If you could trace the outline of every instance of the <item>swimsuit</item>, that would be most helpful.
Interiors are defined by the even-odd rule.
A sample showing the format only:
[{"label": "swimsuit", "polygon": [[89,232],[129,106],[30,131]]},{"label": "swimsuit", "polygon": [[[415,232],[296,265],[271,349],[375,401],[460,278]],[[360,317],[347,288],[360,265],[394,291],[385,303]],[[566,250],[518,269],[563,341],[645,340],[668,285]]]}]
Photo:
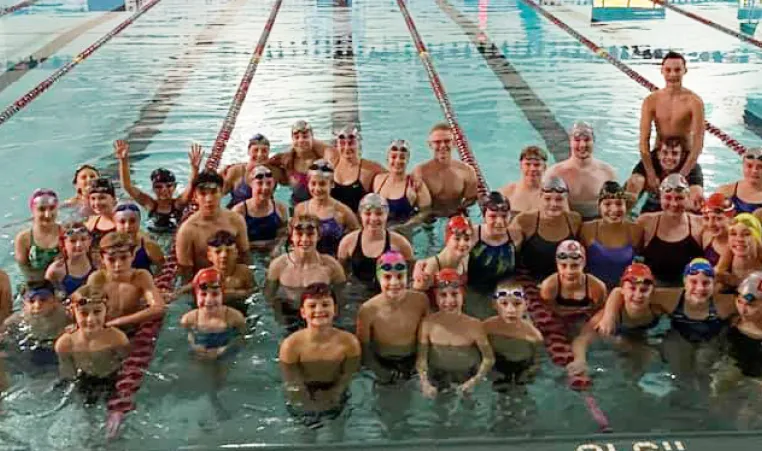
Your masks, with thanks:
[{"label": "swimsuit", "polygon": [[540,223],[540,214],[538,211],[535,233],[525,240],[522,246],[521,255],[522,266],[528,270],[532,276],[542,280],[556,272],[556,262],[555,255],[558,244],[564,240],[575,239],[571,222],[567,215],[566,220],[569,231],[567,236],[557,240],[552,241],[544,239],[539,233]]},{"label": "swimsuit", "polygon": [[362,229],[358,235],[356,244],[350,258],[351,273],[359,280],[371,285],[377,286],[376,273],[376,260],[382,254],[391,250],[390,241],[390,233],[385,231],[384,247],[380,254],[374,257],[368,257],[362,247]]},{"label": "swimsuit", "polygon": [[101,399],[109,399],[115,392],[115,387],[118,377],[119,372],[118,370],[107,376],[103,377],[88,374],[80,371],[76,379],[78,391],[85,397],[85,405],[90,406],[94,405]]},{"label": "swimsuit", "polygon": [[671,315],[670,315],[672,327],[675,330],[684,338],[691,343],[697,343],[709,341],[720,334],[725,328],[727,321],[719,317],[714,301],[710,299],[708,309],[709,311],[707,317],[703,319],[695,319],[689,318],[685,312],[685,291],[681,292],[679,303]]},{"label": "swimsuit", "polygon": [[28,254],[29,265],[32,270],[45,270],[54,260],[59,255],[60,251],[58,246],[51,248],[43,248],[35,243],[33,229],[30,233],[30,246]]},{"label": "swimsuit", "polygon": [[642,254],[645,260],[645,264],[649,266],[653,274],[658,281],[679,285],[682,280],[684,267],[693,259],[704,255],[704,251],[696,240],[692,237],[690,218],[688,224],[688,233],[686,237],[676,242],[665,241],[658,236],[658,229],[661,218],[659,215],[653,236],[650,241],[645,247]]},{"label": "swimsuit", "polygon": [[69,270],[68,263],[64,258],[65,274],[61,282],[61,283],[67,295],[70,295],[86,283],[88,278],[95,270],[94,266],[88,255],[88,261],[90,265],[90,269],[84,276],[78,277],[71,275]]},{"label": "swimsuit", "polygon": [[251,188],[246,182],[246,178],[244,176],[240,183],[234,186],[233,190],[230,192],[231,198],[227,205],[227,208],[230,209],[236,205],[250,199],[253,195]]},{"label": "swimsuit", "polygon": [[334,186],[331,190],[331,197],[332,197],[350,208],[354,212],[358,211],[360,202],[366,193],[366,192],[360,180],[362,168],[361,170],[362,161],[360,161],[356,180],[348,185],[344,185],[337,182],[334,183]]},{"label": "swimsuit", "polygon": [[720,259],[720,255],[714,248],[711,241],[708,246],[704,248],[704,256],[710,263],[713,267],[717,265]]},{"label": "swimsuit", "polygon": [[250,242],[265,241],[271,241],[276,239],[278,231],[281,226],[283,221],[278,214],[274,201],[272,201],[272,213],[262,217],[256,217],[249,215],[247,204],[243,202],[244,213],[244,217],[247,229],[248,238]]},{"label": "swimsuit", "polygon": [[[320,219],[320,238],[317,244],[317,250],[321,253],[336,256],[340,242],[344,233],[344,227],[339,223],[335,217],[331,217],[326,219]],[[309,213],[309,204],[307,204],[307,213]]]},{"label": "swimsuit", "polygon": [[150,272],[152,272],[151,270],[152,262],[145,248],[144,239],[141,239],[141,246],[137,250],[134,259],[132,263],[132,268],[139,269],[144,269]]},{"label": "swimsuit", "polygon": [[647,323],[639,325],[625,325],[625,317],[626,313],[624,307],[620,313],[619,321],[617,323],[614,335],[629,338],[641,337],[649,330],[657,326],[660,320],[659,316],[653,315],[651,320]]},{"label": "swimsuit", "polygon": [[[406,178],[405,188],[402,197],[395,199],[387,198],[388,208],[389,206],[388,219],[389,223],[395,224],[398,223],[403,223],[412,217],[415,213],[416,209],[410,202],[407,196],[407,191],[409,184],[409,175]],[[388,174],[377,190],[379,193],[389,177]]]},{"label": "swimsuit", "polygon": [[748,336],[736,327],[732,327],[728,332],[727,337],[729,347],[728,352],[729,356],[735,360],[736,365],[741,371],[744,376],[757,378],[762,377],[762,340]]},{"label": "swimsuit", "polygon": [[752,203],[744,201],[738,197],[737,191],[738,189],[738,181],[734,187],[733,193],[730,199],[734,205],[736,210],[735,214],[746,213],[753,213],[757,209],[762,207],[762,203]]},{"label": "swimsuit", "polygon": [[177,208],[173,201],[172,209],[168,212],[161,212],[157,211],[158,206],[155,204],[154,208],[148,213],[148,230],[155,233],[170,233],[176,230],[178,227],[183,215],[183,210]]},{"label": "swimsuit", "polygon": [[293,180],[292,185],[292,189],[291,202],[294,206],[311,198],[308,187],[308,180],[309,182],[308,174],[295,171],[290,175]]},{"label": "swimsuit", "polygon": [[90,233],[92,240],[92,247],[98,248],[101,239],[107,234],[112,232],[116,230],[116,228],[114,225],[112,228],[105,230],[100,230],[96,227],[101,219],[101,216],[98,216],[96,220]]},{"label": "swimsuit", "polygon": [[497,245],[490,245],[482,240],[481,231],[481,226],[478,226],[477,233],[478,240],[472,249],[470,253],[468,273],[469,275],[469,284],[489,290],[493,290],[498,282],[509,277],[514,273],[516,264],[516,247],[509,234],[505,243]]},{"label": "swimsuit", "polygon": [[591,273],[603,281],[610,288],[619,284],[619,281],[624,271],[632,262],[635,255],[635,250],[630,240],[626,245],[619,247],[606,247],[597,240],[598,234],[599,222],[596,226],[595,236],[593,241],[587,249],[587,271]]}]

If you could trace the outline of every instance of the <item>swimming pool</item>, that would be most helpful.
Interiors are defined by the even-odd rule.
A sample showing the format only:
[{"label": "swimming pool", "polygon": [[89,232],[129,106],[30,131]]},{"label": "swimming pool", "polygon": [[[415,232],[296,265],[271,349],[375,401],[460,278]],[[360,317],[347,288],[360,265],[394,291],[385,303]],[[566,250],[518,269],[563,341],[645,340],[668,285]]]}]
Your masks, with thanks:
[{"label": "swimming pool", "polygon": [[[0,128],[0,154],[13,164],[19,176],[3,179],[5,225],[25,218],[25,198],[35,187],[46,186],[69,194],[72,169],[85,161],[114,172],[112,140],[127,137],[134,145],[133,180],[145,187],[151,169],[164,164],[186,178],[188,146],[193,140],[211,146],[273,3],[250,0],[208,1],[164,0]],[[440,420],[438,408],[417,395],[376,398],[369,378],[359,377],[352,385],[351,413],[341,436],[326,428],[313,436],[293,423],[285,410],[276,359],[277,329],[264,300],[255,296],[252,312],[260,318],[213,405],[203,373],[188,357],[185,337],[176,324],[187,307],[183,301],[172,304],[159,339],[156,356],[137,398],[138,409],[127,418],[122,438],[111,447],[165,449],[191,445],[207,448],[228,444],[279,444],[382,441],[452,438],[452,446],[477,445],[525,449],[527,437],[589,435],[597,430],[578,394],[566,389],[562,371],[546,362],[529,395],[496,402],[486,384],[477,390],[474,405],[452,405],[448,421]],[[637,131],[640,102],[647,91],[519,1],[448,1],[459,15],[444,11],[435,0],[410,0],[409,8],[490,186],[496,187],[519,177],[515,162],[522,146],[545,141],[550,145],[578,118],[597,127],[597,155],[613,164],[623,180],[637,159]],[[309,118],[319,137],[327,139],[332,126],[354,116],[362,125],[364,155],[381,161],[388,141],[399,136],[413,142],[413,163],[427,159],[425,140],[429,126],[443,117],[395,0],[355,0],[351,8],[334,7],[331,1],[284,0],[222,163],[244,159],[246,141],[255,131],[266,134],[277,150],[288,143],[288,128],[295,118]],[[747,145],[760,145],[762,139],[744,126],[743,115],[747,98],[762,93],[759,74],[762,51],[668,10],[666,20],[590,26],[588,4],[548,6],[548,10],[600,46],[619,54],[628,46],[627,64],[659,85],[658,61],[644,57],[644,50],[675,48],[689,57],[688,86],[704,97],[707,119]],[[655,364],[638,388],[627,381],[613,352],[600,346],[589,360],[600,363],[593,393],[616,431],[635,435],[590,440],[603,450],[608,442],[631,450],[635,440],[668,437],[667,431],[760,430],[758,415],[739,425],[737,400],[713,401],[698,393],[672,391],[664,367]],[[97,427],[105,412],[85,412],[73,405],[58,406],[62,395],[49,389],[55,375],[15,376],[16,387],[2,404],[6,412],[0,425],[0,445],[24,448],[99,448],[104,434]],[[87,12],[87,2],[36,3],[32,9],[2,17],[2,61],[18,62],[56,41],[52,55],[65,62],[127,17],[128,13]],[[708,137],[702,159],[708,190],[738,177],[737,157],[716,139]],[[465,18],[486,34],[507,58],[512,83],[505,87],[473,44]],[[0,90],[2,106],[10,103],[56,70],[52,63],[34,68]],[[734,27],[735,3],[719,2],[682,6]],[[0,264],[19,282],[10,254],[12,238],[21,226],[4,227]],[[532,444],[532,449],[572,449],[583,441],[561,439]],[[441,243],[421,234],[415,244],[419,258]],[[59,36],[96,18],[100,21],[65,44]],[[345,50],[351,33],[352,59],[333,57]],[[759,400],[749,399],[744,408],[759,406]],[[256,271],[261,282],[264,268],[260,261]],[[18,30],[36,30],[30,37]]]}]

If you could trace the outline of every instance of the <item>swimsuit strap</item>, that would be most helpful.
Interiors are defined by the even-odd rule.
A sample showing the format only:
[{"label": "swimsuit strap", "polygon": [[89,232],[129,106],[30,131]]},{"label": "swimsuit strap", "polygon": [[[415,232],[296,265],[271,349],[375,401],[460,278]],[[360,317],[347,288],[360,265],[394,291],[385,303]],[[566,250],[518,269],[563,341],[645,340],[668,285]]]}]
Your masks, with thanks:
[{"label": "swimsuit strap", "polygon": [[649,242],[656,238],[657,240],[658,238],[658,231],[660,223],[661,218],[661,214],[660,214],[658,215],[657,216],[657,221],[654,230],[654,232]]},{"label": "swimsuit strap", "polygon": [[734,190],[732,196],[737,197],[738,186],[740,182],[736,182],[734,185]]},{"label": "swimsuit strap", "polygon": [[435,255],[434,257],[437,264],[437,270],[441,269],[441,264],[438,255]]},{"label": "swimsuit strap", "polygon": [[569,230],[569,234],[572,238],[576,238],[576,234],[575,233],[569,217],[569,216],[564,213],[565,218],[566,220],[567,226]]},{"label": "swimsuit strap", "polygon": [[480,223],[477,227],[477,240],[478,238],[477,244],[482,243],[481,226],[481,224]]},{"label": "swimsuit strap", "polygon": [[[383,175],[387,175],[386,176],[379,186],[378,191],[379,194],[385,184],[389,177],[389,175],[388,173]],[[376,175],[374,178],[379,176],[383,174],[376,174]]]},{"label": "swimsuit strap", "polygon": [[249,216],[248,211],[247,205],[247,201],[245,200],[241,203],[243,204],[244,214],[245,216]]},{"label": "swimsuit strap", "polygon": [[382,252],[387,252],[391,249],[390,236],[390,232],[387,230],[385,230],[385,238],[384,251]]},{"label": "swimsuit strap", "polygon": [[540,221],[540,212],[538,211],[537,215],[537,219],[535,231],[534,235],[539,235]]},{"label": "swimsuit strap", "polygon": [[[64,257],[63,260],[64,265],[65,269],[65,275],[70,275],[70,273],[68,265],[67,258]],[[88,259],[89,261],[89,256]]]},{"label": "swimsuit strap", "polygon": [[361,177],[362,165],[362,158],[361,158],[358,166],[358,170],[357,175],[356,182],[359,182]]},{"label": "swimsuit strap", "polygon": [[598,233],[599,231],[600,221],[596,221],[594,238],[593,241],[598,241]]},{"label": "swimsuit strap", "polygon": [[408,174],[405,178],[405,185],[403,193],[403,198],[407,199],[407,191],[408,189],[410,176]]}]

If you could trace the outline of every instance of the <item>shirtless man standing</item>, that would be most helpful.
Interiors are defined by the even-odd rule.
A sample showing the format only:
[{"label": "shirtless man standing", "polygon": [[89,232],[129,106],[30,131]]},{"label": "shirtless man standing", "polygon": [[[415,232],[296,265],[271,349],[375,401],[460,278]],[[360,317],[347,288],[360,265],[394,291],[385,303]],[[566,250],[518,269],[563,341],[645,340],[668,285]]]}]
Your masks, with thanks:
[{"label": "shirtless man standing", "polygon": [[562,162],[555,164],[549,168],[546,174],[548,178],[554,176],[562,178],[565,182],[569,189],[568,201],[570,209],[581,214],[583,220],[590,220],[598,217],[598,195],[603,184],[607,181],[618,179],[616,173],[612,166],[593,157],[594,135],[592,127],[584,122],[576,122],[572,128],[570,135],[570,158]]},{"label": "shirtless man standing", "polygon": [[542,178],[546,170],[547,154],[544,150],[537,146],[528,146],[523,149],[520,154],[520,161],[521,179],[517,182],[512,182],[500,189],[500,193],[508,200],[512,210],[514,213],[533,210],[537,209],[540,203]]},{"label": "shirtless man standing", "polygon": [[665,87],[650,94],[643,102],[641,112],[639,149],[641,158],[645,166],[647,187],[654,191],[658,190],[660,182],[650,157],[650,143],[652,123],[656,126],[657,138],[670,136],[681,137],[688,143],[688,156],[679,172],[686,178],[697,162],[703,148],[704,138],[704,105],[702,100],[698,95],[682,86],[682,81],[687,71],[685,58],[681,54],[674,52],[668,52],[662,60],[661,71],[666,83]]},{"label": "shirtless man standing", "polygon": [[199,205],[199,210],[191,215],[181,226],[178,231],[176,244],[179,273],[182,277],[190,278],[198,271],[211,265],[207,257],[207,242],[217,231],[224,230],[229,232],[235,237],[238,250],[239,262],[248,264],[249,256],[249,245],[245,220],[241,215],[220,207],[220,201],[222,194],[223,178],[215,172],[206,170],[201,172],[193,182],[192,187],[194,201]]},{"label": "shirtless man standing", "polygon": [[428,143],[434,154],[434,158],[415,167],[412,174],[422,180],[429,189],[432,200],[432,213],[436,216],[450,216],[462,207],[466,207],[474,203],[477,198],[477,179],[475,171],[465,163],[452,159],[452,148],[454,137],[449,125],[445,123],[440,123],[431,128]]}]

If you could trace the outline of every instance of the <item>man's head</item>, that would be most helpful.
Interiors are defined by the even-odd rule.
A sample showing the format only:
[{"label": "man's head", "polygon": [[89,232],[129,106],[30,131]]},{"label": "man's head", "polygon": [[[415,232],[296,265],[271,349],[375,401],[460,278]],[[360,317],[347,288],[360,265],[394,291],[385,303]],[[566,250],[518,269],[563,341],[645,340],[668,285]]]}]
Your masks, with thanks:
[{"label": "man's head", "polygon": [[686,152],[687,146],[686,140],[682,137],[667,137],[658,141],[657,156],[664,175],[667,175],[678,171],[687,157],[688,152]]},{"label": "man's head", "polygon": [[661,66],[661,72],[667,84],[681,84],[684,76],[687,72],[686,61],[684,57],[679,53],[670,50],[663,58]]},{"label": "man's head", "polygon": [[193,180],[192,184],[193,196],[194,200],[199,206],[201,212],[210,213],[214,213],[219,209],[219,205],[222,194],[222,189],[224,182],[223,178],[216,171],[204,170]]},{"label": "man's head", "polygon": [[520,152],[520,165],[522,177],[528,179],[541,180],[546,168],[548,157],[546,152],[541,148],[537,146],[527,146]]},{"label": "man's head", "polygon": [[576,122],[573,126],[569,134],[570,140],[571,157],[581,160],[586,160],[592,157],[594,138],[594,134],[592,126],[585,122]]},{"label": "man's head", "polygon": [[451,129],[449,125],[445,123],[439,123],[433,126],[429,134],[428,143],[434,154],[434,160],[440,163],[447,164],[452,160],[451,153],[454,137]]}]

